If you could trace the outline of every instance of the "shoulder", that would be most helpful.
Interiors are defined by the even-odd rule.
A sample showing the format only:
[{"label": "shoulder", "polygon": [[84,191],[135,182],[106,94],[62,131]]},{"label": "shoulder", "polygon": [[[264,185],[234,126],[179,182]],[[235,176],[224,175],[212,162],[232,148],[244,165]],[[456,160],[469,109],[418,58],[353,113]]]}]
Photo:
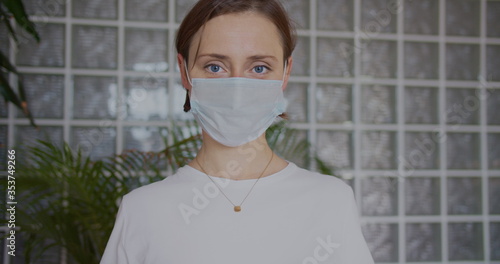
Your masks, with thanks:
[{"label": "shoulder", "polygon": [[182,172],[182,167],[177,172],[172,175],[168,176],[162,180],[145,185],[137,188],[131,191],[123,197],[122,203],[126,203],[131,206],[136,205],[140,206],[141,204],[150,203],[154,203],[158,201],[168,201],[172,199],[176,194],[185,192],[189,188],[190,184],[186,184],[186,180],[181,176]]},{"label": "shoulder", "polygon": [[294,177],[302,181],[307,182],[311,184],[323,186],[327,186],[329,188],[335,188],[341,190],[348,190],[352,188],[341,179],[335,176],[323,174],[298,167],[297,166],[293,174]]},{"label": "shoulder", "polygon": [[324,192],[329,193],[336,196],[340,196],[345,197],[354,195],[351,187],[341,179],[335,176],[327,175],[297,167],[294,171],[291,178],[304,189],[308,189],[317,192]]}]

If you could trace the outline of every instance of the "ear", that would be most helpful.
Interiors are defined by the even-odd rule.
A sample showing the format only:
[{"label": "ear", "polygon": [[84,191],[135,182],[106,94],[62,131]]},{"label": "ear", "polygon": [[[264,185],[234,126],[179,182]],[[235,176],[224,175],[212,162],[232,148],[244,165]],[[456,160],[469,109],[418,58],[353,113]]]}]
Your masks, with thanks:
[{"label": "ear", "polygon": [[287,60],[287,67],[286,72],[284,77],[283,90],[285,90],[287,86],[289,78],[291,74],[293,66],[293,59],[291,55]]},{"label": "ear", "polygon": [[177,61],[179,68],[180,71],[182,84],[184,88],[188,91],[190,91],[191,87],[191,85],[189,81],[188,81],[186,69],[187,69],[186,61],[182,55],[178,53],[177,57]]}]

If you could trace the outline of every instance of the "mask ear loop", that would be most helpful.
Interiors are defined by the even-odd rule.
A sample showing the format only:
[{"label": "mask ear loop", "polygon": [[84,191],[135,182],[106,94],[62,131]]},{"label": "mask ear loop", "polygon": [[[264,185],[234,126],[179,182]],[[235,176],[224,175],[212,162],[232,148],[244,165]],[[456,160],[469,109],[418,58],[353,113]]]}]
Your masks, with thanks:
[{"label": "mask ear loop", "polygon": [[283,76],[282,79],[282,87],[285,81],[285,78],[287,70],[287,65],[288,67],[287,62],[288,61],[285,61],[284,70]]},{"label": "mask ear loop", "polygon": [[[283,85],[285,81],[285,77],[287,72],[287,68],[288,64],[286,60],[285,59],[284,71],[282,81],[282,90],[284,89]],[[280,114],[279,117],[285,120],[288,120],[288,116],[286,112],[284,112]]]},{"label": "mask ear loop", "polygon": [[[189,92],[186,88],[186,96],[185,103],[183,107],[184,108],[184,112],[189,112],[191,109],[189,94]],[[193,84],[189,75],[188,69],[187,67],[187,63],[185,59],[184,61],[184,66],[186,73],[187,78],[189,83],[193,86]]]},{"label": "mask ear loop", "polygon": [[184,60],[184,66],[186,73],[186,74],[188,81],[191,85],[192,87],[193,85],[193,84],[189,75],[188,69],[187,66],[187,62],[188,61]]}]

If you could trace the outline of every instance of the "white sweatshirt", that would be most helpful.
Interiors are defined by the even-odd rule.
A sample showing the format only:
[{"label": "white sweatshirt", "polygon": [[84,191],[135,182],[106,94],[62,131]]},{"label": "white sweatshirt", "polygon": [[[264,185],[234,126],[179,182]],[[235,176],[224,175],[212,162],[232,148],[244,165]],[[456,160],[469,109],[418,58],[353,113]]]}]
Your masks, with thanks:
[{"label": "white sweatshirt", "polygon": [[[317,264],[321,263],[372,264],[373,260],[360,229],[357,209],[352,190],[349,186],[337,178],[312,172],[299,168],[292,162],[287,167],[278,173],[261,178],[241,207],[241,212],[235,212],[232,205],[205,174],[189,166],[182,167],[175,174],[155,183],[136,189],[123,197],[114,228],[100,264],[282,264]],[[238,205],[247,194],[256,180],[232,180],[209,176],[216,181],[230,200]]]}]

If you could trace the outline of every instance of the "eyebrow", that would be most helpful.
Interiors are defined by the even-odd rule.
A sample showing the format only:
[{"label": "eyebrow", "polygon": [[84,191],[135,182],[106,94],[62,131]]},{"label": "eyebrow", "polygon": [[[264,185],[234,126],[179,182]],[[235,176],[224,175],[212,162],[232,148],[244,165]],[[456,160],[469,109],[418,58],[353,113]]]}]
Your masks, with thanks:
[{"label": "eyebrow", "polygon": [[[246,59],[252,60],[256,60],[271,59],[275,61],[279,61],[278,60],[275,56],[269,55],[254,55],[249,57]],[[202,54],[198,56],[198,58],[205,57],[210,57],[222,60],[226,60],[230,58],[229,57],[225,55],[213,53],[209,53],[211,54]]]},{"label": "eyebrow", "polygon": [[228,56],[220,54],[212,53],[208,54],[202,54],[197,56],[197,58],[206,57],[210,57],[222,60],[224,60],[228,59]]},{"label": "eyebrow", "polygon": [[250,56],[249,59],[254,60],[273,59],[271,60],[278,61],[278,60],[275,56],[267,55],[253,55],[255,56]]}]

